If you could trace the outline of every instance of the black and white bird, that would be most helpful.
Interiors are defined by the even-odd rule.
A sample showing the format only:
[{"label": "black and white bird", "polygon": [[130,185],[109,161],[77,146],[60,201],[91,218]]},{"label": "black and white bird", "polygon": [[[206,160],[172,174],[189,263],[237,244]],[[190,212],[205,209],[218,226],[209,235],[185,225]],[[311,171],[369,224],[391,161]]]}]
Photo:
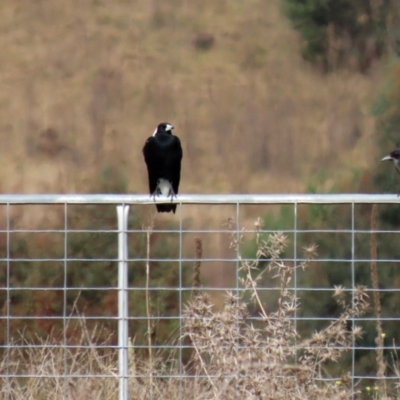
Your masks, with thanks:
[{"label": "black and white bird", "polygon": [[397,149],[393,151],[388,155],[381,159],[381,161],[392,161],[398,173],[400,174],[400,149]]},{"label": "black and white bird", "polygon": [[[167,198],[171,197],[171,202],[178,193],[180,179],[182,152],[181,142],[177,136],[172,135],[173,126],[168,123],[160,123],[151,137],[147,139],[143,149],[144,158],[147,165],[149,186],[150,195],[154,198],[161,195]],[[177,204],[161,203],[156,205],[158,212],[171,212],[175,213]]]}]

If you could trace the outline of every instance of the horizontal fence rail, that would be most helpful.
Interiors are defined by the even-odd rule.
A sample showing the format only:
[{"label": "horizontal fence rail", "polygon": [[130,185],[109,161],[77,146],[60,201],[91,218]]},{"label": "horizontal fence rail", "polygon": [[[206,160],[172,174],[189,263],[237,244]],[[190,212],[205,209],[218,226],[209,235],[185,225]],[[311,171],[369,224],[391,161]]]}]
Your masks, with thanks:
[{"label": "horizontal fence rail", "polygon": [[[400,349],[399,323],[400,293],[400,197],[393,194],[284,194],[178,195],[172,202],[178,204],[176,214],[156,214],[154,204],[167,201],[145,195],[83,194],[4,195],[0,196],[0,372],[0,399],[19,400],[19,393],[36,398],[48,398],[50,390],[56,399],[115,398],[126,400],[132,398],[155,399],[160,397],[186,399],[197,398],[192,388],[209,387],[209,398],[217,398],[231,387],[240,389],[240,372],[215,370],[211,362],[219,353],[209,354],[207,346],[225,349],[227,358],[231,348],[229,343],[218,337],[218,329],[198,348],[193,335],[212,331],[212,321],[228,320],[226,313],[235,305],[246,304],[247,312],[226,330],[238,334],[233,344],[239,352],[252,351],[252,343],[245,343],[243,330],[256,328],[266,342],[275,338],[267,329],[280,321],[278,309],[298,300],[299,305],[286,312],[284,323],[296,333],[286,344],[291,355],[282,369],[283,374],[292,364],[304,369],[303,360],[309,348],[339,352],[337,363],[329,362],[314,376],[317,386],[332,382],[338,388],[348,386],[351,398],[379,397],[383,390],[379,382],[386,381],[393,397],[400,379],[397,353]],[[316,344],[314,335],[340,320],[342,312],[335,299],[342,296],[349,310],[341,328],[341,335],[352,334],[350,342],[333,341]],[[189,329],[199,311],[193,304],[200,294],[208,297],[201,328]],[[357,314],[359,286],[368,297],[369,306],[362,315]],[[248,371],[258,370],[264,380],[270,379],[268,363],[260,368],[255,360]],[[282,279],[286,279],[285,303],[280,302]],[[261,246],[273,246],[282,247],[278,256]],[[248,361],[238,358],[227,363],[247,365]],[[293,375],[282,375],[281,379],[298,378],[294,369]],[[315,243],[315,253],[311,258],[307,252]],[[220,374],[224,374],[225,383],[219,388]],[[363,334],[356,338],[354,334],[360,328]]]},{"label": "horizontal fence rail", "polygon": [[[198,194],[192,195],[184,194],[180,194],[171,202],[178,204],[285,204],[349,204],[353,203],[364,204],[379,204],[400,203],[400,196],[391,194],[274,194],[268,195],[260,194],[202,195]],[[8,195],[0,195],[0,204],[107,204],[148,204],[161,203],[166,202],[156,196],[155,200],[147,195],[99,194],[84,194],[80,195],[72,194],[68,194]]]}]

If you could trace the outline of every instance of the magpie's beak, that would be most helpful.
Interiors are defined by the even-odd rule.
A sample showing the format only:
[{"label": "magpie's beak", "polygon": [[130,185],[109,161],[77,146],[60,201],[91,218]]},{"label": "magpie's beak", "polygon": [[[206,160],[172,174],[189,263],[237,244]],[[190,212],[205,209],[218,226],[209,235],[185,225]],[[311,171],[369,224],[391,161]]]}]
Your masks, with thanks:
[{"label": "magpie's beak", "polygon": [[167,124],[165,129],[166,131],[170,131],[175,128],[171,125],[169,124]]},{"label": "magpie's beak", "polygon": [[392,161],[394,160],[393,157],[392,158],[389,154],[388,156],[385,156],[385,157],[380,160],[382,161]]}]

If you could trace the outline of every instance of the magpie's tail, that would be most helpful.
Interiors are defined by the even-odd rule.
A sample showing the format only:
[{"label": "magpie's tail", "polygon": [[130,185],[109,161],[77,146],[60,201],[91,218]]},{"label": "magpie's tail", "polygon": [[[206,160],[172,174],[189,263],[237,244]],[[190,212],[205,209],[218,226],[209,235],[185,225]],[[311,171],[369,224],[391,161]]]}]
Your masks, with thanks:
[{"label": "magpie's tail", "polygon": [[172,211],[175,215],[176,207],[178,205],[174,204],[170,204],[166,203],[168,204],[156,204],[157,210],[159,213],[162,212],[170,212]]}]

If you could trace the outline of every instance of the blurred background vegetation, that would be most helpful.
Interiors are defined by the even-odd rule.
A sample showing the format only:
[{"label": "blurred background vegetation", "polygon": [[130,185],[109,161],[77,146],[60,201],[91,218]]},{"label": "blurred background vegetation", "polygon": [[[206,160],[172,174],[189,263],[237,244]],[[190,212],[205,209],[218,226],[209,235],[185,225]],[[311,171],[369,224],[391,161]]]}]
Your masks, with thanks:
[{"label": "blurred background vegetation", "polygon": [[[2,58],[0,65],[0,189],[2,193],[147,193],[146,170],[140,149],[159,121],[170,121],[175,127],[184,149],[181,193],[399,192],[400,184],[393,168],[379,163],[380,158],[400,144],[400,4],[397,0],[258,0],[244,1],[220,0],[117,1],[88,0],[77,5],[72,2],[5,0],[0,3],[0,46]],[[100,291],[95,288],[116,286],[116,234],[76,233],[69,238],[67,256],[79,260],[69,263],[66,279],[62,263],[12,261],[11,280],[13,287],[46,287],[50,290],[12,291],[11,314],[55,316],[63,314],[63,292],[49,289],[63,286],[65,280],[78,290],[68,292],[68,313],[73,311],[74,300],[85,315],[116,315],[116,291]],[[14,259],[64,258],[63,235],[12,233],[9,253]],[[342,206],[328,207],[300,207],[297,225],[303,229],[350,229],[351,213]],[[64,229],[63,208],[21,207],[13,208],[12,227],[16,229]],[[351,285],[349,263],[316,263],[298,279],[302,287]],[[117,229],[114,207],[70,207],[67,226],[77,229]],[[317,242],[319,258],[349,259],[349,233],[328,233],[324,235],[303,234],[298,237],[298,254],[305,243]],[[220,229],[233,210],[220,207],[184,207],[184,229]],[[249,224],[262,214],[267,229],[293,229],[292,209],[282,208],[243,207],[241,224]],[[145,232],[139,233],[151,216],[150,208],[132,208],[129,228],[139,231],[130,235],[130,258],[145,258]],[[337,314],[329,293],[302,293],[302,315],[332,316]],[[179,235],[152,234],[152,255],[163,260],[178,257]],[[172,287],[179,285],[178,265],[160,261],[152,264],[152,286]],[[229,286],[234,276],[231,265],[204,263],[203,277],[210,286]],[[230,257],[229,234],[203,235],[204,257]],[[177,293],[166,290],[153,294],[153,314],[165,316],[177,314]],[[378,229],[396,229],[400,223],[399,207],[380,206]],[[379,235],[379,258],[398,260],[397,235]],[[49,320],[15,321],[14,331],[36,327],[31,335],[47,335],[57,324]],[[381,287],[398,287],[397,264],[393,261],[380,270]],[[144,261],[130,264],[130,286],[144,287]],[[369,259],[369,234],[360,234],[355,238],[357,258]],[[355,208],[357,228],[369,230],[370,206]],[[131,291],[132,315],[144,316],[144,293]],[[392,316],[400,300],[395,292],[383,295],[384,314]],[[155,229],[178,228],[176,216],[157,216]],[[370,286],[367,261],[356,266],[356,282]],[[194,257],[193,235],[184,236],[184,256]],[[366,344],[373,345],[374,327],[366,325]],[[7,236],[1,233],[0,246],[3,259],[7,254]],[[0,264],[0,286],[6,286],[6,265]],[[372,368],[372,358],[359,363],[362,373]],[[131,324],[136,337],[142,337],[145,328]],[[385,327],[389,338],[395,340],[397,335],[394,327]],[[110,261],[82,261],[78,259],[107,257]],[[166,329],[158,329],[160,342],[165,342]],[[250,237],[245,250],[251,257],[252,246]],[[0,305],[4,304],[7,294],[0,290]],[[116,322],[109,320],[109,330],[114,332]],[[94,288],[78,295],[79,287]],[[185,271],[184,284],[192,285]],[[5,227],[5,211],[0,222]],[[316,329],[317,325],[301,328]]]}]

